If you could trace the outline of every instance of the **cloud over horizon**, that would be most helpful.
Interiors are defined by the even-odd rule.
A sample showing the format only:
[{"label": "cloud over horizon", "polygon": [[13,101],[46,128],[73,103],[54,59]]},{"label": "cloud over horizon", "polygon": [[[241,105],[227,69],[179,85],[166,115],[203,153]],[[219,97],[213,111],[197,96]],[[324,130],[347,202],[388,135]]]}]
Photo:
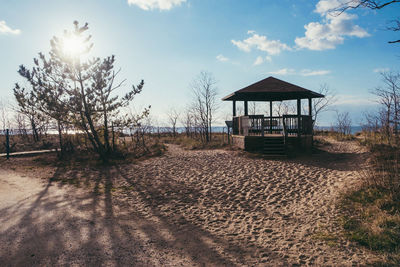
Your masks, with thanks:
[{"label": "cloud over horizon", "polygon": [[3,20],[1,21],[0,22],[0,34],[10,34],[17,35],[21,33],[21,30],[19,29],[13,29],[8,26],[7,25],[5,21]]},{"label": "cloud over horizon", "polygon": [[178,6],[187,1],[185,0],[127,0],[128,5],[135,5],[144,10],[152,10],[156,9],[163,10],[169,10],[175,6]]}]

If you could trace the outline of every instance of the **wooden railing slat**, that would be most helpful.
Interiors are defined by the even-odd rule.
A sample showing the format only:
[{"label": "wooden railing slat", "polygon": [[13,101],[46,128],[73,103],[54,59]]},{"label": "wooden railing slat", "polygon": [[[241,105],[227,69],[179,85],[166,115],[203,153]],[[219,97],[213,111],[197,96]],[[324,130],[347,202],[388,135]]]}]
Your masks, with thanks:
[{"label": "wooden railing slat", "polygon": [[[245,116],[239,117],[233,117],[233,134],[244,134],[244,127],[248,127],[248,135],[264,135],[265,131],[272,133],[277,132],[284,134],[291,135],[297,135],[299,131],[301,134],[312,134],[312,117],[307,115],[300,116],[300,121],[298,115],[288,115],[278,116],[266,117],[262,115],[249,115],[244,121],[243,118]],[[248,119],[248,125],[242,125],[247,121]]]}]

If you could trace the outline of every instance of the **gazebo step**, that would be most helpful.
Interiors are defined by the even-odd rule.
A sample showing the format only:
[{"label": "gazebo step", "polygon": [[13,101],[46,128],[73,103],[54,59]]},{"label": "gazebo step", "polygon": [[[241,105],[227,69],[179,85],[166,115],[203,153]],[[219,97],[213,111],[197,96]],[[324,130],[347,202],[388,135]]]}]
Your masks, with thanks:
[{"label": "gazebo step", "polygon": [[284,145],[282,144],[277,145],[279,144],[272,144],[270,145],[264,145],[264,149],[275,150],[279,149],[284,150]]},{"label": "gazebo step", "polygon": [[286,153],[284,152],[263,152],[263,154],[268,155],[286,155]]},{"label": "gazebo step", "polygon": [[269,146],[264,146],[264,150],[263,148],[264,153],[285,153],[285,147],[283,146],[278,147],[278,146],[273,147]]},{"label": "gazebo step", "polygon": [[264,155],[275,155],[284,156],[287,154],[283,152],[282,153],[272,152],[274,153],[270,152],[263,152]]},{"label": "gazebo step", "polygon": [[263,151],[266,153],[285,153],[285,150],[283,149],[265,149],[265,147]]},{"label": "gazebo step", "polygon": [[283,136],[275,136],[271,137],[264,137],[264,141],[263,152],[265,155],[274,156],[272,155],[281,156],[285,156],[286,154],[284,140]]},{"label": "gazebo step", "polygon": [[284,146],[264,146],[264,150],[277,151],[283,151],[285,150]]},{"label": "gazebo step", "polygon": [[276,145],[274,144],[279,145],[284,145],[284,140],[278,140],[276,141],[264,141],[264,144],[267,145]]},{"label": "gazebo step", "polygon": [[284,144],[284,138],[282,137],[272,137],[274,138],[266,137],[268,138],[264,138],[264,144],[280,144],[278,145]]},{"label": "gazebo step", "polygon": [[273,141],[264,141],[264,144],[268,145],[271,144],[280,144],[278,145],[284,144],[284,141],[282,140],[277,140]]}]

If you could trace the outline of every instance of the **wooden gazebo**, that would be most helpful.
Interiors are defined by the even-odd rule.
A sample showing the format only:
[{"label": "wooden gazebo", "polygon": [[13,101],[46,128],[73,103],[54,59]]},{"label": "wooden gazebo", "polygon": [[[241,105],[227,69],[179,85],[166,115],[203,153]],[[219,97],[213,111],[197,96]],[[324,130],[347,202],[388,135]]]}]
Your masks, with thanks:
[{"label": "wooden gazebo", "polygon": [[[312,147],[313,133],[312,106],[312,99],[324,97],[323,95],[290,83],[271,77],[265,79],[248,86],[233,93],[223,98],[223,101],[233,101],[233,125],[232,129],[233,144],[242,148],[248,151],[257,151],[272,154],[285,154],[288,149],[301,148],[308,149]],[[273,116],[273,101],[297,100],[297,114],[284,114],[280,116]],[[269,102],[269,116],[252,114],[248,114],[248,101]],[[244,116],[236,116],[236,101],[244,101]],[[308,115],[301,115],[301,99],[308,99]]]}]

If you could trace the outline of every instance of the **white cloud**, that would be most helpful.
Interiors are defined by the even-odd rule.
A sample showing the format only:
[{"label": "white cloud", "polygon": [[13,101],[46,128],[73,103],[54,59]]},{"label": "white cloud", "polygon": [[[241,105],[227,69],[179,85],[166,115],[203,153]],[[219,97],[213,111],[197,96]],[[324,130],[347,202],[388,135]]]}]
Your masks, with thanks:
[{"label": "white cloud", "polygon": [[300,73],[300,75],[305,76],[315,76],[326,75],[331,73],[331,71],[327,70],[315,70],[303,69]]},{"label": "white cloud", "polygon": [[302,69],[301,71],[297,71],[294,69],[288,68],[285,68],[275,71],[268,72],[268,74],[275,75],[294,75],[309,76],[313,76],[326,75],[332,72],[328,70],[316,70]]},{"label": "white cloud", "polygon": [[221,54],[217,56],[216,59],[221,62],[224,62],[229,61],[229,58],[226,57]]},{"label": "white cloud", "polygon": [[314,11],[322,16],[323,20],[322,22],[311,22],[304,26],[306,31],[304,37],[298,37],[294,40],[298,48],[304,48],[312,50],[321,50],[334,49],[338,45],[343,43],[346,37],[350,36],[362,38],[370,36],[364,29],[359,26],[354,24],[353,21],[358,16],[345,12],[335,16],[329,13],[329,11],[341,5],[341,1],[337,0],[319,0]]},{"label": "white cloud", "polygon": [[322,15],[326,14],[331,11],[343,5],[346,1],[348,2],[348,0],[321,0],[316,4],[315,12],[320,14]]},{"label": "white cloud", "polygon": [[378,73],[388,72],[391,70],[388,68],[375,68],[373,71],[373,72]]},{"label": "white cloud", "polygon": [[17,29],[13,29],[6,25],[6,23],[3,19],[3,21],[0,21],[0,34],[12,34],[17,35],[21,33],[21,30]]},{"label": "white cloud", "polygon": [[294,69],[284,68],[276,71],[267,72],[269,73],[267,74],[276,75],[291,75],[295,74],[295,70]]},{"label": "white cloud", "polygon": [[231,42],[241,50],[246,52],[250,52],[251,50],[250,45],[244,42],[240,41],[231,40]]},{"label": "white cloud", "polygon": [[265,62],[272,62],[272,58],[270,56],[266,56],[265,58],[261,56],[258,56],[254,62],[253,65],[255,66],[263,64]]},{"label": "white cloud", "polygon": [[260,64],[264,63],[264,58],[262,56],[258,56],[253,64],[253,65],[257,66],[255,65],[262,65]]},{"label": "white cloud", "polygon": [[282,43],[278,40],[268,40],[266,36],[259,35],[257,34],[253,31],[248,31],[248,34],[251,34],[252,36],[242,41],[231,40],[231,42],[241,50],[247,52],[249,52],[254,48],[261,51],[268,53],[268,55],[276,55],[280,53],[281,51],[286,50],[291,50],[291,48],[287,45],[283,43]]},{"label": "white cloud", "polygon": [[127,0],[128,4],[131,5],[135,5],[139,7],[144,10],[152,10],[156,9],[163,10],[170,10],[173,6],[178,6],[182,3],[186,2],[186,0]]}]

